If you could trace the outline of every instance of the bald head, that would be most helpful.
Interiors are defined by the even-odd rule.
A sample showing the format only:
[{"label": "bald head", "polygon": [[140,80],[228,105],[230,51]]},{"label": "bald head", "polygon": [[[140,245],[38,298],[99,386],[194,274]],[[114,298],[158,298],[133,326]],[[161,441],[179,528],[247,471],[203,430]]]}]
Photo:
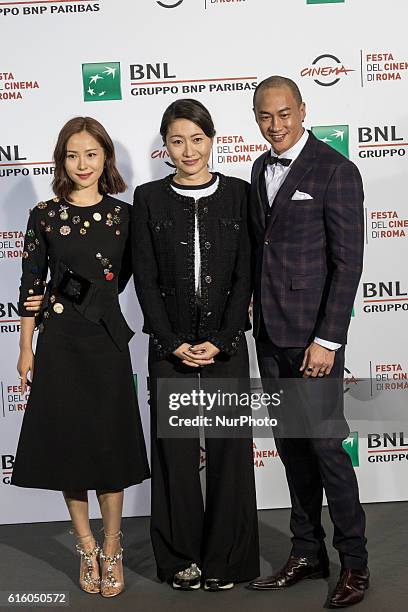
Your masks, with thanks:
[{"label": "bald head", "polygon": [[256,105],[256,101],[259,93],[269,88],[280,88],[285,87],[289,88],[294,98],[300,107],[303,101],[301,93],[298,86],[292,79],[281,76],[275,75],[267,78],[260,82],[257,86],[254,93],[253,100],[253,106],[255,110]]}]

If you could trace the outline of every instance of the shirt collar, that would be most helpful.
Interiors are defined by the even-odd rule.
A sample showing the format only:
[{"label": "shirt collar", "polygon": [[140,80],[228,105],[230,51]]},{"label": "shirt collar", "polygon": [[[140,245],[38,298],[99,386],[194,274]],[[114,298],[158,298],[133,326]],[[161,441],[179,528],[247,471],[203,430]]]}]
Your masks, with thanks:
[{"label": "shirt collar", "polygon": [[297,159],[304,147],[309,137],[309,132],[305,129],[301,137],[291,148],[280,155],[277,154],[272,147],[271,150],[271,155],[277,156],[279,158],[287,158],[292,160],[292,163]]}]

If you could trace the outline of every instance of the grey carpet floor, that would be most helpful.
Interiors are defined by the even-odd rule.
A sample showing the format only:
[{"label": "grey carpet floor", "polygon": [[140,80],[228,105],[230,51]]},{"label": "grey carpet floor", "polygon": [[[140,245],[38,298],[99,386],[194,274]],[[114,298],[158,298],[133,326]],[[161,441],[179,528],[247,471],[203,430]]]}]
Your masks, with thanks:
[{"label": "grey carpet floor", "polygon": [[[74,551],[74,542],[68,532],[69,524],[64,522],[0,526],[0,591],[52,592],[69,591],[70,601],[69,611],[83,611],[184,612],[313,612],[324,609],[328,595],[336,583],[339,571],[338,557],[330,544],[332,528],[326,508],[323,513],[331,564],[331,576],[328,580],[305,581],[287,590],[267,593],[248,591],[243,584],[226,593],[189,592],[175,592],[167,585],[158,582],[155,575],[155,565],[149,537],[147,518],[129,518],[123,520],[126,591],[115,599],[105,600],[98,595],[89,595],[82,592],[77,585],[78,559]],[[360,612],[400,612],[408,606],[408,502],[365,505],[372,585],[363,603],[354,608]],[[262,574],[268,574],[278,569],[286,560],[289,550],[288,510],[259,511]],[[19,609],[47,610],[51,608],[25,606]],[[100,528],[100,521],[93,521],[94,532]],[[1,606],[1,611],[13,608]],[[52,606],[52,610],[65,609]]]}]

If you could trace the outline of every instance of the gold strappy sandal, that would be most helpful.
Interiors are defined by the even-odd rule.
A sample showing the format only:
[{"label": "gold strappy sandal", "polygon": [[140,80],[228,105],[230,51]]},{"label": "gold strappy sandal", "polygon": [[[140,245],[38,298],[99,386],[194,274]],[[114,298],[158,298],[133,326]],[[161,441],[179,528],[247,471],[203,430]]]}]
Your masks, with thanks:
[{"label": "gold strappy sandal", "polygon": [[[106,555],[102,549],[99,556],[102,563],[101,596],[105,597],[113,597],[118,595],[125,589],[122,563],[123,555],[123,548],[119,545],[119,550],[114,556]],[[122,535],[124,534],[120,531],[115,534],[105,534],[105,539],[114,539],[119,542]]]},{"label": "gold strappy sandal", "polygon": [[79,582],[81,589],[90,594],[100,593],[101,589],[101,581],[99,573],[99,566],[97,562],[98,556],[100,552],[100,547],[96,541],[93,548],[89,550],[84,550],[84,540],[89,539],[94,540],[93,534],[90,534],[85,536],[76,536],[80,543],[76,544],[76,548],[81,557],[80,572]]}]

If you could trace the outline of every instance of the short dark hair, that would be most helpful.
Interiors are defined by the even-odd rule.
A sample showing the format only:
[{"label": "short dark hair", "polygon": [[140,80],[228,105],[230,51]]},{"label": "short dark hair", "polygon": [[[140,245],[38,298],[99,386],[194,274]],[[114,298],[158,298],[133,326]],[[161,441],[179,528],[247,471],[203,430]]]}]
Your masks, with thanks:
[{"label": "short dark hair", "polygon": [[212,139],[215,135],[215,127],[211,115],[206,107],[200,102],[194,99],[179,99],[170,104],[166,109],[163,115],[160,127],[160,133],[165,143],[169,128],[172,122],[178,119],[184,119],[189,120],[196,124],[201,128],[205,135]]},{"label": "short dark hair", "polygon": [[105,164],[103,173],[99,179],[98,189],[101,194],[116,194],[125,191],[127,187],[116,166],[115,152],[113,142],[102,124],[90,117],[75,117],[67,122],[60,131],[54,151],[55,171],[52,186],[54,193],[61,198],[68,199],[76,184],[69,177],[65,169],[67,142],[72,135],[85,131],[95,138],[104,150],[105,154]]},{"label": "short dark hair", "polygon": [[299,88],[297,84],[290,78],[277,75],[273,75],[265,79],[258,84],[254,92],[253,99],[253,107],[255,108],[257,94],[261,91],[268,88],[288,87],[291,91],[294,97],[300,106],[303,101],[301,93]]}]

